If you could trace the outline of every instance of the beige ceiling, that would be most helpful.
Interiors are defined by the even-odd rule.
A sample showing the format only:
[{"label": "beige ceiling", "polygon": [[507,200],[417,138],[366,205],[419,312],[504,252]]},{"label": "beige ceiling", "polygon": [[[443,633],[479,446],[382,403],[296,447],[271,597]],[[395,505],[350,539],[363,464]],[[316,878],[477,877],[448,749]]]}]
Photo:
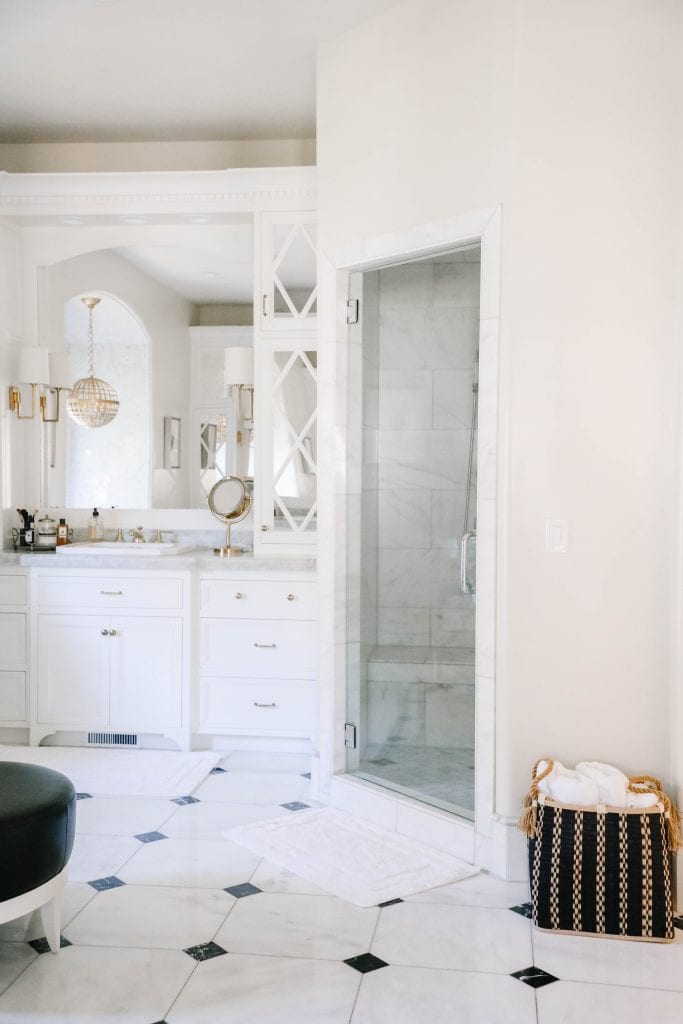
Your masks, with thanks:
[{"label": "beige ceiling", "polygon": [[94,142],[312,138],[315,134],[315,46],[394,5],[397,0],[0,0],[0,142]]}]

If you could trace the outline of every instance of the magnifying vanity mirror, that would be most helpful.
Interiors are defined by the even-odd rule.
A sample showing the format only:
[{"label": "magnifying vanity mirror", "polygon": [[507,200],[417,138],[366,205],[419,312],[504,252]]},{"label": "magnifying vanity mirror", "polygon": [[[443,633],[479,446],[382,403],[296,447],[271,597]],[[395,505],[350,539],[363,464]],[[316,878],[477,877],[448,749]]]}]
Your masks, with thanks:
[{"label": "magnifying vanity mirror", "polygon": [[245,519],[251,510],[253,498],[253,480],[247,477],[227,476],[216,483],[212,488],[208,496],[208,506],[214,517],[226,525],[226,542],[224,546],[214,549],[214,554],[220,557],[230,557],[242,555],[246,549],[242,547],[231,545],[231,526]]}]

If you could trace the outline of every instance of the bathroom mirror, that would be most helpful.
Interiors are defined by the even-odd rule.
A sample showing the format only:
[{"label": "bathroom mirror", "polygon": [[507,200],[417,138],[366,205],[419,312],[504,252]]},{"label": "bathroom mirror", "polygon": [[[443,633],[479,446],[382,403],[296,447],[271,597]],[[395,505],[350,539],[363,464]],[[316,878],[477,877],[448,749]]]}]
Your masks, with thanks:
[{"label": "bathroom mirror", "polygon": [[[215,481],[237,468],[234,449],[238,431],[234,398],[222,384],[223,349],[233,344],[251,344],[253,309],[253,228],[251,216],[236,215],[225,222],[204,227],[166,229],[151,225],[143,229],[150,241],[90,250],[41,268],[39,293],[40,321],[51,351],[69,350],[75,378],[87,371],[86,322],[79,309],[79,297],[87,291],[103,296],[94,318],[95,366],[106,370],[121,399],[118,419],[96,432],[77,427],[64,415],[56,425],[44,425],[43,457],[46,505],[54,507],[177,508],[206,508],[206,495]],[[175,465],[164,454],[164,422],[171,418],[179,424],[181,460]],[[237,342],[230,337],[236,331],[241,332]]]},{"label": "bathroom mirror", "polygon": [[221,557],[228,557],[242,555],[246,549],[231,545],[231,526],[245,519],[251,510],[253,497],[253,480],[249,478],[243,478],[235,476],[226,476],[215,484],[208,495],[208,506],[214,517],[226,525],[226,542],[224,546],[214,549],[214,554]]}]

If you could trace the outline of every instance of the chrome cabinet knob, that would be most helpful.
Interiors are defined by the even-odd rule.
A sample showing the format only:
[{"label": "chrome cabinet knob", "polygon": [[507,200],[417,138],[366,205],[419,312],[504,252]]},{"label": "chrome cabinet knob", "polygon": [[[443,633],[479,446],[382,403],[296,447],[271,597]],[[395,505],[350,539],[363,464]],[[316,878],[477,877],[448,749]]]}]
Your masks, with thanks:
[{"label": "chrome cabinet knob", "polygon": [[290,592],[287,596],[287,600],[290,601],[290,602],[295,600],[295,595],[291,593]]},{"label": "chrome cabinet knob", "polygon": [[110,635],[109,634],[109,630],[107,629],[102,629],[101,631],[101,635],[106,636]]},{"label": "chrome cabinet knob", "polygon": [[115,636],[119,635],[117,630],[115,629],[111,629],[110,632],[110,636]]},{"label": "chrome cabinet knob", "polygon": [[234,594],[236,600],[240,600],[244,598],[244,595],[240,592],[236,592],[235,595]]},{"label": "chrome cabinet knob", "polygon": [[261,526],[261,530],[262,532],[266,532],[268,531],[268,527],[266,524],[262,524]]}]

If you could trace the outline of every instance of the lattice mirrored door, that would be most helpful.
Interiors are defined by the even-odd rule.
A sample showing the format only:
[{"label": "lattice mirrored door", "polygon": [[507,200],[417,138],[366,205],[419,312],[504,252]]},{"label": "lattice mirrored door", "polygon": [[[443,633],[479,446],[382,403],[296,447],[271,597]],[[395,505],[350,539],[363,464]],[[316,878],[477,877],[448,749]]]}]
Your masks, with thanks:
[{"label": "lattice mirrored door", "polygon": [[314,329],[317,310],[317,269],[316,228],[310,214],[272,214],[264,218],[262,243],[263,263],[261,307],[261,326],[263,330],[281,331],[299,330],[309,331]]}]

